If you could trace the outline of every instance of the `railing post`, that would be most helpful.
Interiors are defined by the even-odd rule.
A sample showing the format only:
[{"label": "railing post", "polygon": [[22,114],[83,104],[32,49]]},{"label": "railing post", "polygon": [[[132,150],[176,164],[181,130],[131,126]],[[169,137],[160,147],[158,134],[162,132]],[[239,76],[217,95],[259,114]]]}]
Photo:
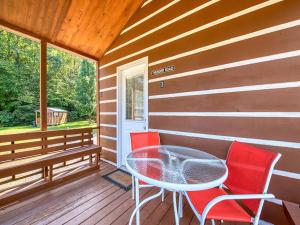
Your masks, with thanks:
[{"label": "railing post", "polygon": [[[47,116],[48,118],[47,111],[47,43],[45,40],[41,40],[40,45],[40,127],[41,131],[46,131],[47,129]],[[43,171],[43,178],[46,178],[48,175],[48,168],[44,166]],[[44,136],[43,135],[41,139],[43,143],[41,149],[43,155],[45,147],[44,143],[46,140]]]}]

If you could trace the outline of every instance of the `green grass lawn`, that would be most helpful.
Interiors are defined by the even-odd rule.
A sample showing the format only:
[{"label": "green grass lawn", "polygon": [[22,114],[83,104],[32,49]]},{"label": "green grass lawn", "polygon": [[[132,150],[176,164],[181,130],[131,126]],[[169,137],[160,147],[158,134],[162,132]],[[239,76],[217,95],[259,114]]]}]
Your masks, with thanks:
[{"label": "green grass lawn", "polygon": [[[5,127],[0,127],[0,135],[18,133],[31,132],[40,130],[40,128],[30,125],[28,126],[23,126]],[[68,122],[68,123],[56,126],[49,126],[48,129],[51,130],[66,129],[71,128],[90,127],[94,127],[97,125],[94,123],[89,122],[91,121],[77,121],[75,122]]]}]

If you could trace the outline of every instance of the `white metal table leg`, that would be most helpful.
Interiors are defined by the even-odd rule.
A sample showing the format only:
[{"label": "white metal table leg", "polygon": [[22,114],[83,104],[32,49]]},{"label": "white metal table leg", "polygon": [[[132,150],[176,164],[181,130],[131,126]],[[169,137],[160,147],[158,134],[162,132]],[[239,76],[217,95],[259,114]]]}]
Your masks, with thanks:
[{"label": "white metal table leg", "polygon": [[179,192],[179,198],[178,202],[179,200],[178,205],[178,214],[181,219],[183,216],[183,196],[182,192]]},{"label": "white metal table leg", "polygon": [[[158,193],[151,196],[145,199],[139,204],[137,206],[134,210],[131,216],[129,221],[129,225],[132,225],[133,219],[136,214],[137,216],[137,213],[142,205],[146,204],[149,201],[158,197],[162,194],[164,190],[162,188]],[[141,221],[137,221],[139,225],[140,222]],[[136,197],[137,199],[137,196]]]},{"label": "white metal table leg", "polygon": [[135,195],[135,179],[132,175],[132,199],[134,199]]},{"label": "white metal table leg", "polygon": [[138,207],[139,203],[139,182],[137,178],[135,180],[135,190],[136,190],[135,194],[136,204],[136,208],[138,208],[137,212],[136,213],[136,225],[140,225],[140,212]]},{"label": "white metal table leg", "polygon": [[175,224],[178,225],[179,225],[179,220],[177,208],[177,201],[176,197],[177,199],[176,192],[173,192],[173,205],[175,220]]}]

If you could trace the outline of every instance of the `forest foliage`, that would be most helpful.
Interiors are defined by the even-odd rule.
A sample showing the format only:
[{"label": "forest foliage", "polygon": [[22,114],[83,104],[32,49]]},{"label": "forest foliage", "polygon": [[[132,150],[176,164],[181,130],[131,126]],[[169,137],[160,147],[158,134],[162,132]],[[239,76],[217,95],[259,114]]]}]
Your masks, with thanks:
[{"label": "forest foliage", "polygon": [[[32,124],[35,119],[35,111],[39,109],[39,82],[40,50],[39,43],[0,29],[0,126],[10,126]],[[68,121],[83,120],[93,120],[95,117],[95,63],[56,49],[52,47],[48,47],[47,54],[47,71],[48,107],[54,107],[61,108],[68,111]]]}]

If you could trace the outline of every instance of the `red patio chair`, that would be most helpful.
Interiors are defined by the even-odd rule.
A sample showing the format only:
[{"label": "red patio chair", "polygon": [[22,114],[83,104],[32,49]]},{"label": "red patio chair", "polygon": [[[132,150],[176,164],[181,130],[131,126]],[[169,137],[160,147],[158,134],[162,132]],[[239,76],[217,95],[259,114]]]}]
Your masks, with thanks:
[{"label": "red patio chair", "polygon": [[[273,170],[275,165],[281,156],[281,154],[268,151],[235,141],[234,141],[230,147],[227,157],[226,164],[228,168],[228,177],[224,184],[220,187],[202,191],[187,192],[185,194],[191,207],[199,220],[201,225],[204,225],[206,218],[211,220],[214,225],[214,220],[218,220],[242,222],[248,222],[257,225],[259,220],[263,205],[265,199],[275,198],[274,194],[267,194],[268,188]],[[235,200],[241,200],[240,204]]]},{"label": "red patio chair", "polygon": [[[132,151],[134,151],[141,148],[151,146],[156,146],[160,145],[160,140],[159,133],[157,132],[132,132],[131,134],[130,132],[131,143],[131,147]],[[136,183],[133,176],[132,177],[132,196],[133,200],[135,196],[134,192],[135,186],[139,189],[140,188],[147,187],[151,187],[153,186],[146,183],[147,182],[140,181]],[[154,173],[159,176],[158,172],[159,172],[157,169],[153,168],[153,170],[147,172]],[[147,157],[154,157],[159,152],[154,152],[150,155],[146,156]],[[162,197],[162,202],[164,199],[164,194]]]}]

